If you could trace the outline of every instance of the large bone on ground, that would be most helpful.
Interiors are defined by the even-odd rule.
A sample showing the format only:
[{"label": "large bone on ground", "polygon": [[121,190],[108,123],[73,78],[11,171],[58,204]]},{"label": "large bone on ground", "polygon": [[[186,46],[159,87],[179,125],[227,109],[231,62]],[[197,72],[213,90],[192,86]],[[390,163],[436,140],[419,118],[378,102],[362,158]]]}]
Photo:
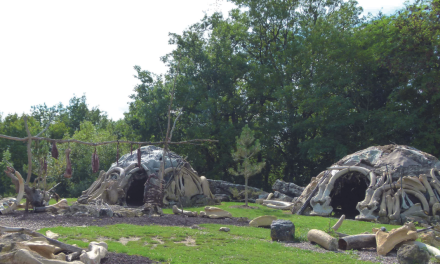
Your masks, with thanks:
[{"label": "large bone on ground", "polygon": [[81,252],[82,248],[63,243],[57,240],[49,238],[37,232],[28,229],[22,228],[10,227],[6,227],[0,226],[0,233],[10,232],[14,232],[23,233],[29,235],[33,237],[41,237],[46,239],[50,244],[60,248],[66,251],[73,252]]},{"label": "large bone on ground", "polygon": [[308,241],[313,242],[319,245],[328,250],[332,251],[336,251],[338,248],[338,240],[325,232],[320,230],[314,229],[312,229],[308,232],[307,237]]},{"label": "large bone on ground", "polygon": [[345,214],[344,216],[343,214],[337,222],[332,228],[334,231],[337,231],[342,224],[345,219]]},{"label": "large bone on ground", "polygon": [[289,205],[282,206],[282,205],[265,204],[264,204],[262,204],[268,207],[269,208],[283,210],[291,210],[293,206],[293,204]]},{"label": "large bone on ground", "polygon": [[249,226],[256,227],[267,227],[271,225],[272,223],[272,221],[277,220],[277,217],[269,215],[263,215],[265,216],[261,216],[254,219],[249,222]]},{"label": "large bone on ground", "polygon": [[179,209],[175,204],[172,208],[174,214],[181,214],[186,215],[190,217],[197,217],[197,212],[183,210]]},{"label": "large bone on ground", "polygon": [[53,245],[50,245],[48,241],[45,238],[39,237],[35,238],[32,238],[31,240],[20,242],[19,244],[26,247],[42,256],[43,257],[49,259],[59,259],[59,257],[64,258],[59,260],[65,260],[65,255],[57,256],[55,254],[61,251],[62,251],[62,249]]},{"label": "large bone on ground", "polygon": [[368,248],[372,248],[376,247],[376,235],[374,234],[358,234],[360,235],[347,236],[339,238],[338,243],[339,250],[340,249],[344,250],[357,249]]},{"label": "large bone on ground", "polygon": [[380,255],[385,255],[389,252],[398,244],[402,242],[408,241],[412,241],[417,240],[418,236],[416,231],[412,231],[409,226],[406,225],[399,228],[391,230],[389,233],[380,230],[376,233],[377,253]]},{"label": "large bone on ground", "polygon": [[429,232],[420,234],[419,237],[421,241],[422,242],[424,243],[438,248],[439,246],[440,248],[440,241],[439,241],[435,239],[435,235],[433,231],[431,231]]},{"label": "large bone on ground", "polygon": [[429,206],[431,206],[435,204],[433,203],[439,202],[435,197],[434,193],[430,185],[427,180],[427,175],[425,174],[421,174],[420,176],[419,174],[419,179],[423,184],[427,190],[429,194],[430,197],[429,202]]},{"label": "large bone on ground", "polygon": [[68,203],[66,199],[62,199],[57,203],[53,205],[49,206],[41,207],[35,207],[34,210],[36,212],[45,212],[50,211],[54,213],[57,212],[61,212],[68,209],[69,207]]},{"label": "large bone on ground", "polygon": [[32,254],[31,253],[31,252],[25,249],[21,249],[15,252],[6,254],[11,258],[5,262],[2,261],[2,257],[0,257],[0,263],[17,264],[84,264],[83,262],[79,261],[68,262],[66,261],[54,259],[50,259],[38,258]]},{"label": "large bone on ground", "polygon": [[263,202],[262,204],[270,208],[276,209],[287,210],[291,209],[293,205],[293,203],[281,201],[271,200],[263,200]]},{"label": "large bone on ground", "polygon": [[83,251],[84,252],[80,255],[80,259],[83,263],[88,264],[98,264],[100,263],[102,258],[106,257],[108,247],[106,243],[104,242],[99,242],[101,243],[95,242],[91,242],[88,247],[88,251],[87,252]]},{"label": "large bone on ground", "polygon": [[207,217],[212,218],[232,218],[232,214],[222,209],[215,207],[206,206],[204,209]]}]

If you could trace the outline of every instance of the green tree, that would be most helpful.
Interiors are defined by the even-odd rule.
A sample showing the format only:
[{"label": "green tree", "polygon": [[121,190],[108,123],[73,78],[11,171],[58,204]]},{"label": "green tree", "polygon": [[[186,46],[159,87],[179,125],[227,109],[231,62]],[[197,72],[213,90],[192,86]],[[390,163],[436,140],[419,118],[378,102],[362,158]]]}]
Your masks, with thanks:
[{"label": "green tree", "polygon": [[241,134],[239,138],[236,138],[236,151],[231,153],[234,161],[239,162],[237,165],[237,171],[230,167],[229,172],[236,176],[243,175],[245,179],[245,205],[248,206],[248,179],[258,173],[262,170],[266,163],[264,162],[258,162],[255,160],[256,154],[261,151],[259,140],[255,140],[254,136],[254,132],[246,125],[243,129]]},{"label": "green tree", "polygon": [[[11,181],[10,178],[6,177],[0,177],[0,194],[5,195],[9,195],[14,196],[15,190],[14,186]],[[14,166],[13,165],[11,161],[11,154],[7,148],[2,154],[2,160],[0,163],[0,173],[3,174],[6,169],[6,167],[10,166]]]}]

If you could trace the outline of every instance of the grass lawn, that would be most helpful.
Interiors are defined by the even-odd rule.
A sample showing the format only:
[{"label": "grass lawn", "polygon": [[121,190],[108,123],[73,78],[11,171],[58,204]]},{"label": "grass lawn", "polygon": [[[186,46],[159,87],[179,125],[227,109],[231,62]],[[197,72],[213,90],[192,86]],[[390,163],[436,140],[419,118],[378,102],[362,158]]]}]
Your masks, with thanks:
[{"label": "grass lawn", "polygon": [[[60,234],[60,241],[86,248],[91,241],[105,241],[109,247],[109,251],[113,252],[144,256],[156,261],[175,263],[308,263],[370,263],[357,260],[357,254],[344,254],[329,252],[324,254],[285,246],[281,243],[272,242],[270,236],[270,229],[212,224],[202,224],[200,230],[183,227],[153,226],[139,226],[124,224],[120,224],[103,227],[61,227],[40,229],[43,234],[49,229]],[[309,229],[317,229],[326,230],[335,223],[338,219],[321,217],[299,216],[285,213],[285,211],[277,210],[254,204],[259,209],[249,209],[229,208],[231,206],[244,204],[230,202],[217,206],[230,212],[235,217],[247,217],[251,219],[263,215],[273,215],[281,219],[291,220],[295,225],[295,236],[297,241],[306,241],[306,235]],[[358,234],[366,231],[370,232],[373,227],[385,226],[388,230],[398,227],[383,224],[346,220],[338,231],[349,234]],[[221,226],[229,227],[231,231],[227,233],[218,231]],[[185,208],[185,210],[200,211],[204,208]],[[164,209],[164,213],[168,214],[172,213],[172,209]]]}]

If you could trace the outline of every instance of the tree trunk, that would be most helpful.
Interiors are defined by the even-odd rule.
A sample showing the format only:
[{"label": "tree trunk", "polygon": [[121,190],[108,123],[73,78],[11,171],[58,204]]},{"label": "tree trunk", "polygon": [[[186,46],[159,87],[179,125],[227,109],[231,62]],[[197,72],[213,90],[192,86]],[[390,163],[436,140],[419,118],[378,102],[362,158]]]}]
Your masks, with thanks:
[{"label": "tree trunk", "polygon": [[338,245],[339,249],[346,250],[354,249],[369,248],[375,248],[376,246],[376,235],[372,234],[359,234],[361,235],[356,235],[343,237],[338,240]]},{"label": "tree trunk", "polygon": [[245,177],[245,205],[248,206],[248,177]]}]

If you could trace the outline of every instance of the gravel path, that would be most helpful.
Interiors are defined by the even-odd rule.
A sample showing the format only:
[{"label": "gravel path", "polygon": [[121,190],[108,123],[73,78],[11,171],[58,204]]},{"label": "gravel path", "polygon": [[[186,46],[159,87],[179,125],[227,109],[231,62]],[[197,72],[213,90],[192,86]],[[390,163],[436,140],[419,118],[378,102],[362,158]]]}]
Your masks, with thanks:
[{"label": "gravel path", "polygon": [[[33,230],[38,230],[42,228],[61,226],[103,226],[123,223],[143,226],[148,225],[177,226],[189,227],[196,224],[197,225],[206,223],[230,225],[241,226],[248,226],[248,222],[239,221],[238,219],[214,219],[195,217],[187,217],[180,215],[172,215],[168,214],[161,217],[124,217],[102,218],[66,216],[54,216],[44,213],[30,213],[26,214],[22,211],[16,211],[8,215],[0,215],[0,225],[10,227],[21,227]],[[354,251],[344,251],[338,250],[337,252],[343,254],[357,254],[361,260],[384,263],[387,264],[397,263],[396,251],[391,252],[385,256],[378,256],[375,249],[373,248]],[[102,260],[101,264],[134,263],[132,264],[143,263],[157,263],[145,257],[113,253],[109,252],[105,259]],[[284,244],[288,247],[294,247],[321,253],[326,253],[326,250],[306,242]]]},{"label": "gravel path", "polygon": [[[356,254],[360,260],[367,261],[384,263],[385,264],[391,264],[398,263],[397,258],[397,251],[393,250],[385,256],[378,256],[375,248],[369,248],[367,249],[348,251],[341,250],[335,251],[336,253],[347,254]],[[312,251],[322,253],[327,253],[328,251],[316,245],[306,242],[302,242],[298,243],[284,243],[288,247],[293,247]]]}]

